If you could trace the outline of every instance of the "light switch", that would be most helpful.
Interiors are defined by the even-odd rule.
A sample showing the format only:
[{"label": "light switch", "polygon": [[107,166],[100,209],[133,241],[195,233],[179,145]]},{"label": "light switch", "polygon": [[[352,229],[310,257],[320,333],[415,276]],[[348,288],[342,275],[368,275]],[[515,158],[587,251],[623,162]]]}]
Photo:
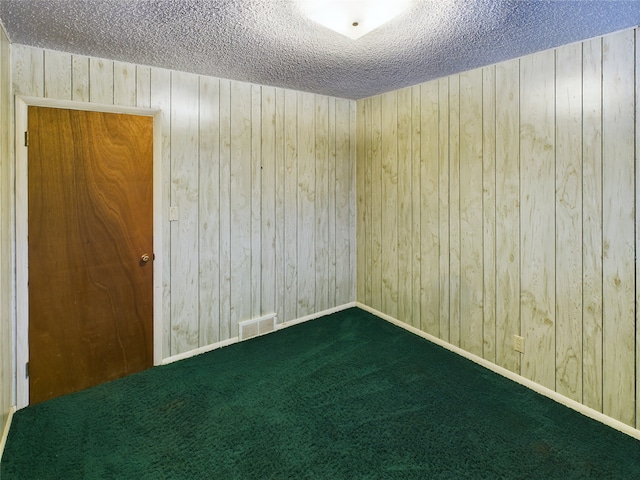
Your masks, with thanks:
[{"label": "light switch", "polygon": [[177,206],[173,206],[169,208],[169,220],[172,221],[177,221],[179,216],[179,211]]}]

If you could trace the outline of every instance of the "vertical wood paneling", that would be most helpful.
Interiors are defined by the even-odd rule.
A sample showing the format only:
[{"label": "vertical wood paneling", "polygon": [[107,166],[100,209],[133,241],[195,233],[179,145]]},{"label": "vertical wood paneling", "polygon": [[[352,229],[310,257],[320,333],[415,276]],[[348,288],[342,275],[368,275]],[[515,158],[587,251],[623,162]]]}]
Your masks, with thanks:
[{"label": "vertical wood paneling", "polygon": [[261,212],[260,216],[261,222],[261,253],[262,259],[260,281],[259,287],[262,291],[261,300],[261,314],[276,312],[276,296],[277,286],[276,263],[276,193],[277,189],[276,178],[276,93],[275,88],[262,87],[262,93],[261,148]]},{"label": "vertical wood paneling", "polygon": [[[387,190],[387,152],[398,151],[398,238],[399,318],[434,334],[427,322],[430,307],[438,309],[439,337],[635,427],[640,416],[640,330],[636,329],[640,291],[636,249],[640,243],[639,169],[634,164],[640,156],[638,99],[640,62],[637,45],[639,32],[633,29],[411,87],[411,105],[404,89],[355,102],[359,113],[356,137],[359,146],[358,169],[359,248],[365,253],[357,272],[365,304],[394,316],[383,299],[387,255],[396,243],[388,231]],[[387,100],[398,95],[398,135],[388,131]],[[513,349],[513,335],[525,336],[525,353],[521,355]],[[411,263],[407,265],[402,237],[411,237]],[[427,257],[430,244],[438,247],[437,270]],[[410,147],[404,129],[405,108],[410,108]],[[425,296],[434,290],[430,272],[440,270],[434,300]],[[437,156],[437,172],[427,173],[430,157]],[[438,87],[435,100],[427,99],[432,83]],[[412,295],[405,295],[405,278],[410,278]],[[429,226],[435,215],[437,226],[434,239]],[[433,197],[433,174],[437,187],[437,198]],[[411,169],[402,162],[410,154]],[[410,215],[411,229],[405,226]]]},{"label": "vertical wood paneling", "polygon": [[216,79],[201,76],[200,81],[199,121],[199,245],[199,312],[200,316],[199,345],[203,346],[218,342],[220,338],[220,191],[220,158],[219,154],[220,130],[219,120],[220,102],[220,82]]},{"label": "vertical wood paneling", "polygon": [[274,161],[276,170],[275,191],[276,213],[275,225],[276,229],[276,248],[275,257],[276,270],[275,274],[276,278],[276,305],[277,321],[282,323],[285,319],[284,309],[285,301],[285,225],[286,220],[285,213],[285,120],[285,91],[281,89],[275,89],[275,157]]},{"label": "vertical wood paneling", "polygon": [[[635,350],[636,362],[636,367],[635,371],[636,379],[636,422],[635,427],[640,429],[640,328],[638,328],[638,317],[640,314],[640,286],[637,280],[640,276],[640,266],[637,261],[637,251],[640,246],[640,197],[637,191],[640,186],[640,169],[636,166],[635,191],[636,200],[635,207],[635,230],[636,236],[635,240],[636,256],[636,346]],[[635,126],[635,139],[636,153],[635,151],[636,164],[640,159],[640,141],[637,139],[640,134],[640,53],[639,49],[640,41],[640,28],[635,28],[635,51],[636,55],[635,78],[636,95],[635,114],[636,123]]]},{"label": "vertical wood paneling", "polygon": [[[162,158],[161,163],[163,172],[170,172],[171,166],[171,76],[170,71],[162,69],[153,69],[151,77],[151,105],[161,111],[162,145]],[[171,312],[171,258],[172,250],[170,246],[166,246],[161,252],[154,252],[157,256],[162,255],[163,263],[162,298],[163,310],[162,359],[171,355]],[[161,186],[154,185],[154,189],[160,188],[166,205],[171,205],[171,180],[170,175],[163,175]],[[167,212],[163,212],[162,236],[165,242],[171,239],[171,225],[168,219]]]},{"label": "vertical wood paneling", "polygon": [[583,373],[583,404],[602,412],[602,385],[603,381],[602,362],[602,222],[602,37],[583,43],[583,75],[582,98],[583,120],[583,143],[582,186],[583,196],[582,240],[583,270],[583,327],[582,337]]},{"label": "vertical wood paneling", "polygon": [[[250,317],[255,318],[261,316],[262,293],[261,284],[262,228],[261,222],[262,182],[262,138],[261,134],[262,126],[262,87],[255,85],[251,85],[250,143],[251,167],[250,191],[251,207],[251,230],[250,243],[251,247],[250,258],[251,267],[250,282]],[[239,317],[239,321],[244,319]]]},{"label": "vertical wood paneling", "polygon": [[89,91],[89,57],[74,54],[72,57],[72,101],[88,102],[90,98]]},{"label": "vertical wood paneling", "polygon": [[252,311],[252,213],[252,158],[251,151],[252,85],[231,81],[230,137],[230,234],[231,258],[230,281],[230,319],[231,337],[238,336],[238,322],[252,317]]},{"label": "vertical wood paneling", "polygon": [[13,171],[11,164],[12,141],[11,100],[12,99],[10,65],[11,61],[10,44],[2,27],[0,27],[0,275],[2,279],[0,283],[0,428],[4,429],[12,403],[14,387],[12,371],[13,352],[14,352],[12,331],[13,321],[13,307],[15,300],[12,284],[9,280],[13,271],[12,248],[13,242],[11,209],[14,204],[12,197],[14,193],[13,184]]},{"label": "vertical wood paneling", "polygon": [[582,271],[582,116],[582,44],[574,44],[557,49],[556,54],[556,133],[556,265],[556,391],[577,401],[582,401]]},{"label": "vertical wood paneling", "polygon": [[314,308],[319,311],[326,310],[329,304],[329,284],[328,280],[329,270],[329,219],[328,215],[329,197],[329,174],[328,163],[329,159],[328,132],[329,128],[328,119],[329,106],[327,97],[318,95],[315,99],[315,164],[314,168],[315,172],[315,220],[315,293]]},{"label": "vertical wood paneling", "polygon": [[483,273],[484,288],[483,303],[483,358],[495,363],[496,359],[496,183],[496,80],[495,65],[483,68],[482,116],[483,133],[482,150],[483,178]]},{"label": "vertical wood paneling", "polygon": [[[355,293],[351,291],[353,282],[349,272],[356,272],[352,265],[354,260],[355,252],[352,248],[353,243],[352,236],[356,227],[351,210],[355,206],[351,196],[354,186],[354,178],[353,163],[348,159],[353,158],[355,142],[350,140],[355,133],[351,131],[354,125],[351,118],[353,102],[337,99],[335,111],[336,132],[335,137],[336,141],[335,176],[336,193],[335,236],[335,258],[336,292],[335,305],[342,305],[354,300]],[[358,250],[358,260],[363,252]],[[357,217],[360,218],[360,211]]]},{"label": "vertical wood paneling", "polygon": [[93,58],[89,59],[89,85],[90,101],[94,103],[110,104],[114,104],[114,62],[109,60]]},{"label": "vertical wood paneling", "polygon": [[151,84],[151,67],[137,66],[136,71],[135,106],[142,108],[150,108]]},{"label": "vertical wood paneling", "polygon": [[[339,211],[336,207],[341,189],[338,181],[348,181],[348,179],[338,178],[336,172],[337,166],[336,162],[337,152],[336,99],[329,97],[328,110],[328,162],[327,166],[328,198],[327,206],[328,210],[328,270],[327,278],[328,284],[328,305],[335,305],[337,292],[336,263],[336,257],[339,246],[339,241],[336,233],[338,226],[336,221]],[[342,226],[349,225],[349,219],[347,215],[346,222]],[[349,115],[347,112],[347,119]]]},{"label": "vertical wood paneling", "polygon": [[113,86],[114,84],[113,101],[115,105],[134,106],[136,105],[137,82],[136,75],[136,66],[129,63],[115,61],[113,65]]},{"label": "vertical wood paneling", "polygon": [[285,193],[284,197],[285,207],[285,229],[284,233],[285,243],[285,287],[284,310],[285,321],[297,318],[297,300],[298,296],[297,267],[298,229],[297,230],[298,212],[298,152],[297,133],[298,105],[296,92],[285,91],[285,100],[284,139],[285,143]]},{"label": "vertical wood paneling", "polygon": [[413,320],[412,303],[413,274],[412,249],[412,158],[412,88],[406,88],[398,92],[398,215],[398,319],[411,325]]},{"label": "vertical wood paneling", "polygon": [[348,281],[350,286],[348,297],[352,301],[356,298],[357,292],[357,279],[355,274],[357,266],[356,243],[356,225],[357,221],[356,198],[356,101],[341,100],[349,106],[349,117],[348,126],[349,138],[347,139],[349,156],[345,163],[347,164],[344,169],[349,171],[349,186],[347,195],[349,198],[349,215],[350,221],[347,229],[349,257],[349,267],[348,272],[350,273]]},{"label": "vertical wood paneling", "polygon": [[315,109],[315,97],[298,93],[298,134],[298,216],[297,227],[298,243],[297,250],[298,304],[297,313],[298,317],[306,316],[315,310],[315,268],[316,264],[315,211],[316,188],[315,181],[315,117],[313,113]]},{"label": "vertical wood paneling", "polygon": [[365,129],[365,187],[366,209],[365,213],[366,219],[366,230],[365,253],[366,259],[365,296],[367,305],[373,306],[374,272],[373,238],[374,224],[373,213],[374,209],[373,180],[373,172],[374,168],[373,161],[373,108],[372,99],[368,99],[364,101],[364,115],[366,124]]},{"label": "vertical wood paneling", "polygon": [[45,51],[44,54],[44,96],[48,98],[52,98],[70,100],[72,96],[72,56],[68,53],[53,51]]},{"label": "vertical wood paneling", "polygon": [[198,254],[199,246],[198,232],[199,218],[198,184],[199,180],[198,143],[199,80],[195,75],[173,72],[171,88],[171,205],[179,207],[179,220],[171,223],[171,317],[172,321],[171,334],[171,354],[175,355],[191,350],[199,346]]},{"label": "vertical wood paneling", "polygon": [[[439,245],[439,275],[440,279],[439,294],[440,316],[440,338],[446,341],[450,341],[450,303],[451,299],[450,290],[451,285],[450,278],[450,206],[449,187],[450,171],[449,154],[450,150],[449,139],[450,118],[449,113],[449,79],[445,78],[438,81],[439,114],[439,163],[438,167],[439,175],[438,195],[439,223],[438,231]],[[417,209],[420,215],[422,213]]]},{"label": "vertical wood paneling", "polygon": [[[411,90],[411,163],[410,167],[411,181],[411,195],[410,199],[411,221],[411,278],[412,287],[411,300],[411,309],[412,315],[410,325],[420,329],[421,319],[421,243],[421,215],[419,206],[421,201],[421,179],[420,175],[421,153],[421,86],[413,86]],[[409,271],[400,271],[401,275],[409,275]]]},{"label": "vertical wood paneling", "polygon": [[604,413],[631,425],[635,424],[635,297],[634,240],[634,107],[632,99],[635,93],[634,74],[634,32],[630,30],[604,37],[602,74],[603,82],[603,169],[603,360],[605,375],[603,379],[603,407]]},{"label": "vertical wood paneling", "polygon": [[483,79],[482,70],[477,69],[460,75],[460,287],[460,347],[479,356],[483,355],[483,298],[484,294],[483,283],[483,170],[482,155],[483,121],[482,117]]},{"label": "vertical wood paneling", "polygon": [[382,308],[392,316],[397,318],[398,284],[398,235],[397,224],[398,220],[397,209],[398,194],[397,179],[398,166],[397,149],[397,92],[390,92],[382,96],[381,150],[382,170],[382,218],[381,251],[382,295]]},{"label": "vertical wood paneling", "polygon": [[439,240],[438,198],[439,193],[438,189],[439,151],[438,139],[439,131],[439,95],[438,82],[429,82],[421,86],[421,154],[420,170],[421,188],[420,218],[421,242],[420,262],[421,270],[421,328],[425,331],[436,336],[440,336],[440,323],[439,318],[440,310]]},{"label": "vertical wood paneling", "polygon": [[11,45],[12,52],[11,56],[12,62],[13,91],[15,95],[20,95],[40,97],[44,96],[44,51],[40,49],[19,45]]},{"label": "vertical wood paneling", "polygon": [[357,182],[356,186],[357,202],[357,270],[357,301],[366,305],[367,300],[365,294],[365,284],[367,280],[366,242],[367,237],[366,222],[366,206],[371,204],[366,195],[366,168],[365,127],[366,123],[365,116],[365,101],[357,102],[356,131],[357,152],[356,155],[356,170]]},{"label": "vertical wood paneling", "polygon": [[220,339],[227,339],[232,337],[231,318],[231,277],[232,273],[231,258],[232,254],[231,231],[232,227],[231,220],[231,207],[232,203],[231,192],[231,113],[232,109],[231,102],[231,82],[227,80],[220,80],[220,111],[219,115],[220,131],[220,263]]},{"label": "vertical wood paneling", "polygon": [[460,75],[454,75],[449,78],[449,179],[449,228],[450,238],[449,253],[450,305],[449,314],[450,342],[456,346],[460,346],[461,332],[461,295],[460,291],[461,279],[461,243],[460,220],[460,95]]},{"label": "vertical wood paneling", "polygon": [[[371,142],[371,150],[372,154],[371,165],[372,175],[371,186],[372,210],[371,219],[382,219],[382,205],[383,201],[382,180],[382,97],[374,97],[371,101],[371,123],[372,127]],[[382,311],[383,306],[382,301],[382,278],[383,274],[382,267],[382,221],[372,223],[371,272],[372,277],[371,300],[373,307]]]},{"label": "vertical wood paneling", "polygon": [[496,313],[498,321],[496,328],[496,364],[520,374],[521,356],[513,348],[513,336],[521,333],[520,314],[520,222],[519,214],[520,202],[520,186],[519,99],[519,59],[496,65],[496,269],[498,273],[496,281]]},{"label": "vertical wood paneling", "polygon": [[548,388],[555,388],[555,200],[555,137],[554,106],[555,60],[553,50],[522,58],[520,74],[520,163],[521,221],[520,240],[521,262],[521,311],[522,333],[526,343],[522,366],[522,375]]}]

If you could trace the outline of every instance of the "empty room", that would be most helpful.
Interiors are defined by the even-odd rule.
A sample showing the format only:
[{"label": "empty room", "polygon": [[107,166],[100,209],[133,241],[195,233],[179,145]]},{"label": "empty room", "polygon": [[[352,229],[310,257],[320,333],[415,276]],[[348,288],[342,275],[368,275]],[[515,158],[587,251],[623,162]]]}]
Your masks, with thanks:
[{"label": "empty room", "polygon": [[640,5],[639,1],[475,0],[0,0],[0,474],[2,479],[217,479],[640,478],[640,167]]}]

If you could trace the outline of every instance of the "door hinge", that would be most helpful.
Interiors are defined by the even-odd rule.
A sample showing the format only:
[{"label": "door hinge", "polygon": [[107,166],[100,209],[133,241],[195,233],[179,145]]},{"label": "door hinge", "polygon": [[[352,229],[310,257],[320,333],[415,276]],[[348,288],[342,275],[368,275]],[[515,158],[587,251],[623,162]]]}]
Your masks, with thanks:
[{"label": "door hinge", "polygon": [[29,362],[27,362],[25,366],[25,378],[29,378]]},{"label": "door hinge", "polygon": [[29,146],[29,132],[27,131],[25,131],[24,136],[24,146],[27,147]]}]

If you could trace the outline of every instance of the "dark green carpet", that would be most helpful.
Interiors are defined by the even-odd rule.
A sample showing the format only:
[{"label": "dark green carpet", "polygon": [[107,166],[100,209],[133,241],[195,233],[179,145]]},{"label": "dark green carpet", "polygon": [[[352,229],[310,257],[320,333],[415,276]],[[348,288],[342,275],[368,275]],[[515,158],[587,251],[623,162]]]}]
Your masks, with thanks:
[{"label": "dark green carpet", "polygon": [[1,467],[1,480],[24,479],[398,479],[475,478],[640,479],[640,442],[602,425],[361,310],[352,309],[262,337],[21,410],[16,413]]}]

